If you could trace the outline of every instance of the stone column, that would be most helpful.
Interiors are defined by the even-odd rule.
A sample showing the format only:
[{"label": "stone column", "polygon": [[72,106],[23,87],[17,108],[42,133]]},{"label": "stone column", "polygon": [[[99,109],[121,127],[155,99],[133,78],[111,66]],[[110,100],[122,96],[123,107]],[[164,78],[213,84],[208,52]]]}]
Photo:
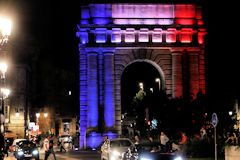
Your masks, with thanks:
[{"label": "stone column", "polygon": [[88,127],[97,127],[98,123],[98,64],[97,53],[91,52],[89,52],[87,56],[87,65],[88,63],[87,72],[87,82],[88,90],[87,88],[88,102]]},{"label": "stone column", "polygon": [[109,52],[105,52],[104,55],[104,113],[105,123],[106,127],[114,127],[115,119],[115,112],[114,95],[114,53]]},{"label": "stone column", "polygon": [[190,52],[188,53],[189,67],[189,95],[193,97],[193,99],[195,99],[199,91],[199,71],[198,66],[199,68],[198,63],[198,53],[196,52]]},{"label": "stone column", "polygon": [[172,52],[172,76],[173,86],[173,90],[172,94],[173,98],[179,98],[183,96],[183,71],[182,64],[183,66],[182,59],[182,53],[180,52]]}]

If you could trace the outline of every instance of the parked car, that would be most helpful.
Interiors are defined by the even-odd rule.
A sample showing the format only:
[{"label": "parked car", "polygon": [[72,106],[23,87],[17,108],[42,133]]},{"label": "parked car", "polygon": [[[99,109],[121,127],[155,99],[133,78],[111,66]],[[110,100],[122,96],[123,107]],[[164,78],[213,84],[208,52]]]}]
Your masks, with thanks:
[{"label": "parked car", "polygon": [[142,143],[128,149],[123,155],[122,159],[125,160],[184,160],[183,157],[176,152],[172,151],[170,148],[166,148],[166,146],[163,146],[159,143]]},{"label": "parked car", "polygon": [[18,142],[17,143],[16,145],[18,146],[16,151],[15,152],[14,156],[15,156],[17,160],[30,159],[35,160],[39,160],[39,153],[38,149],[34,143],[30,141],[26,140]]},{"label": "parked car", "polygon": [[122,158],[122,154],[126,152],[130,146],[133,146],[133,144],[131,140],[127,138],[117,138],[113,139],[109,139],[105,141],[101,147],[101,160],[121,160]]}]

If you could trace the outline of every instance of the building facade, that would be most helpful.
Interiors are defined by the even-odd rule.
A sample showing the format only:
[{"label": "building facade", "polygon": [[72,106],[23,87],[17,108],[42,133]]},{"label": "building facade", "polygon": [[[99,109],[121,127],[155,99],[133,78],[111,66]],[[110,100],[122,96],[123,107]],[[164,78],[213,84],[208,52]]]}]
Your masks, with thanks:
[{"label": "building facade", "polygon": [[17,134],[18,138],[24,138],[28,134],[29,116],[29,108],[31,108],[29,86],[30,82],[29,81],[30,69],[28,65],[12,65],[9,72],[9,78],[8,76],[9,85],[11,88],[11,94],[9,97],[8,101],[6,121],[5,127],[7,131],[9,131],[13,132]]}]

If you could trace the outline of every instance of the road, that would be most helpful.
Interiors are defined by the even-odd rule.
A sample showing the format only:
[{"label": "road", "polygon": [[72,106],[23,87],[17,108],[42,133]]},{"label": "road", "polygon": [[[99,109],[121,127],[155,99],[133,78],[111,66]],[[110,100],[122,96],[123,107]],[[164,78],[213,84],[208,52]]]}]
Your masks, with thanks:
[{"label": "road", "polygon": [[[70,152],[66,152],[60,153],[62,152],[56,152],[56,156],[57,160],[100,160],[100,154],[96,151],[68,151]],[[5,157],[4,160],[16,160],[12,154],[10,154],[9,157]],[[43,159],[44,157],[44,153],[41,153],[40,158]],[[53,160],[53,156],[52,158],[50,155],[49,160]]]}]

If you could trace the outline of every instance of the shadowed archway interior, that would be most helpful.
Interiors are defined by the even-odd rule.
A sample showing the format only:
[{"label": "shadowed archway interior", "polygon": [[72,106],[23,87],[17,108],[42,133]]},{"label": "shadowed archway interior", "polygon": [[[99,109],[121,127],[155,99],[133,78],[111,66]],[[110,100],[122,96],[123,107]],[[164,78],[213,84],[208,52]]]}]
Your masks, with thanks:
[{"label": "shadowed archway interior", "polygon": [[160,83],[156,82],[156,78],[160,78],[160,76],[159,72],[152,64],[145,62],[135,62],[126,67],[122,75],[121,82],[121,99],[122,113],[124,113],[130,109],[131,111],[131,103],[133,99],[136,94],[140,89],[139,83],[143,83],[143,90],[146,92],[158,91],[159,89],[159,84]]}]

